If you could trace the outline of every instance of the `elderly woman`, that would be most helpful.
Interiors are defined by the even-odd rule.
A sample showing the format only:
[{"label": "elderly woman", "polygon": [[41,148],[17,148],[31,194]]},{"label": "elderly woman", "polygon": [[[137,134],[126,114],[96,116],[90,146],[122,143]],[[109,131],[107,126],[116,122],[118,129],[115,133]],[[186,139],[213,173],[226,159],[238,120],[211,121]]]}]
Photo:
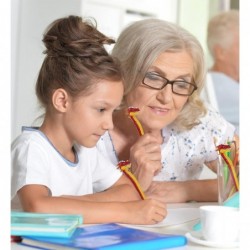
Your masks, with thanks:
[{"label": "elderly woman", "polygon": [[[131,170],[138,179],[147,196],[156,198],[165,202],[210,201],[217,201],[217,179],[198,180],[205,164],[216,173],[216,160],[217,156],[216,145],[224,143],[234,138],[235,128],[216,112],[207,108],[200,99],[200,93],[203,87],[206,72],[205,68],[203,51],[199,42],[194,36],[184,29],[172,23],[157,19],[148,19],[136,22],[126,28],[120,35],[112,53],[116,57],[121,61],[125,82],[125,92],[121,106],[114,114],[114,129],[106,133],[98,143],[99,150],[115,164],[122,160],[130,160],[132,166]],[[136,115],[141,124],[145,134],[140,136],[131,119],[129,119],[127,109],[132,106],[141,109]]]}]

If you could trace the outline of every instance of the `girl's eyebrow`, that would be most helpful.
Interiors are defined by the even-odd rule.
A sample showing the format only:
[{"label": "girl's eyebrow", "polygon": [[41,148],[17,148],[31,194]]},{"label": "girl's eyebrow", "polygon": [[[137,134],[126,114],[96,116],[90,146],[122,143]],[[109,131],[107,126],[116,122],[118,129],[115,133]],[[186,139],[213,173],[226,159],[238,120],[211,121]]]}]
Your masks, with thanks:
[{"label": "girl's eyebrow", "polygon": [[106,106],[109,106],[110,104],[111,103],[104,99],[99,99],[94,101],[96,102],[94,103],[104,105]]},{"label": "girl's eyebrow", "polygon": [[106,108],[113,108],[115,106],[112,102],[102,99],[98,99],[100,100],[96,100],[95,103],[97,105],[101,105]]}]

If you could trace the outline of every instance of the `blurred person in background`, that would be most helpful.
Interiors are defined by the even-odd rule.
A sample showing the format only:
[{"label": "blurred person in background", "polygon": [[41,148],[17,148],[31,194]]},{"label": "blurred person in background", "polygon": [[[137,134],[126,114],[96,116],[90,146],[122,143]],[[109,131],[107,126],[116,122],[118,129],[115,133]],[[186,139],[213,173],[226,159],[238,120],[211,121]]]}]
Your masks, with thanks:
[{"label": "blurred person in background", "polygon": [[228,121],[234,125],[239,133],[239,10],[231,10],[230,11],[222,12],[210,19],[207,29],[207,45],[210,53],[213,59],[213,64],[209,71],[208,75],[210,76],[212,81],[207,84],[213,84],[215,95],[217,102],[218,110],[224,117]]}]

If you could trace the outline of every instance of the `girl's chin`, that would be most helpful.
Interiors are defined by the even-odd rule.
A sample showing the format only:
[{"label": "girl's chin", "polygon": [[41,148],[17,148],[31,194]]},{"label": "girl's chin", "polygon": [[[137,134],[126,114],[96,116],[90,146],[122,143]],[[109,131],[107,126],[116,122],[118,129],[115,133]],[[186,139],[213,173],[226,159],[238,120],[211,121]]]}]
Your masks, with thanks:
[{"label": "girl's chin", "polygon": [[83,146],[87,148],[90,148],[95,147],[98,141],[99,140],[91,140],[90,142],[90,139],[87,143],[85,140],[85,142],[81,144]]}]

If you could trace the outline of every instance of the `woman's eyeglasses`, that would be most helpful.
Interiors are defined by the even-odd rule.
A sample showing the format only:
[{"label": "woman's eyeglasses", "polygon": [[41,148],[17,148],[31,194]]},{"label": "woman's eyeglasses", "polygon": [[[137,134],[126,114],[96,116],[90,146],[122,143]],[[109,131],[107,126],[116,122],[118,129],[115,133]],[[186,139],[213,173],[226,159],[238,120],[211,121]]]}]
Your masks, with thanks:
[{"label": "woman's eyeglasses", "polygon": [[152,72],[148,72],[144,77],[142,83],[147,86],[153,89],[157,90],[161,90],[166,86],[169,84],[172,86],[172,92],[175,94],[183,96],[189,96],[193,94],[193,93],[197,88],[197,87],[194,83],[190,83],[182,80],[177,80],[171,81],[157,74]]}]

